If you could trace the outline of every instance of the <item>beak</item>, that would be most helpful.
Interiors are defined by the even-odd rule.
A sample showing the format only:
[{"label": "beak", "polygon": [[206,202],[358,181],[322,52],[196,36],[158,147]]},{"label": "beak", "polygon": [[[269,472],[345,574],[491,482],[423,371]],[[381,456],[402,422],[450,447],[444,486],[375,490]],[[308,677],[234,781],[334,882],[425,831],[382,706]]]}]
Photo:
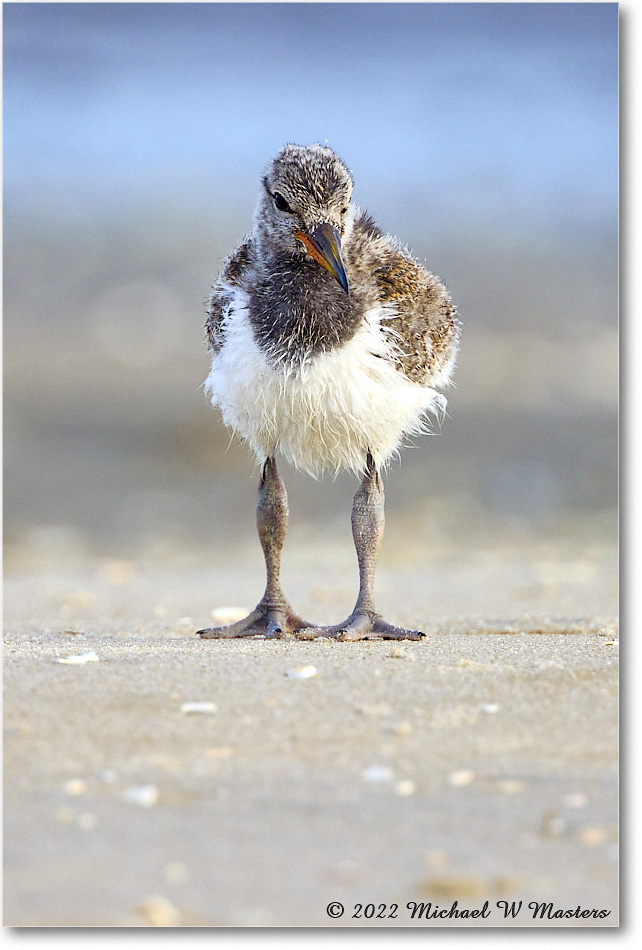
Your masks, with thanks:
[{"label": "beak", "polygon": [[303,245],[309,255],[328,271],[340,284],[347,294],[349,290],[348,281],[341,255],[341,238],[339,232],[328,223],[322,223],[311,234],[301,231],[295,232],[295,236]]}]

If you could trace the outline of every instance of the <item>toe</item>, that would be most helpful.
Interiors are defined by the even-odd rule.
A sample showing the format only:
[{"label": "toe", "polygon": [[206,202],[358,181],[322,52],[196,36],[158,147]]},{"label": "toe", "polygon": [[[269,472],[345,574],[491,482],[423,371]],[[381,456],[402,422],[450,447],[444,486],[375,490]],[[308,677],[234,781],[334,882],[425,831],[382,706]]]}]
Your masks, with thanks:
[{"label": "toe", "polygon": [[404,628],[393,625],[384,620],[381,616],[377,616],[372,625],[372,632],[385,639],[393,639],[416,640],[424,639],[426,635],[421,631]]},{"label": "toe", "polygon": [[321,638],[338,639],[339,635],[338,631],[330,627],[315,627],[310,625],[294,630],[294,636],[300,640],[313,640]]},{"label": "toe", "polygon": [[221,638],[224,634],[221,628],[206,628],[196,632],[196,636],[197,636],[203,639],[210,639]]}]

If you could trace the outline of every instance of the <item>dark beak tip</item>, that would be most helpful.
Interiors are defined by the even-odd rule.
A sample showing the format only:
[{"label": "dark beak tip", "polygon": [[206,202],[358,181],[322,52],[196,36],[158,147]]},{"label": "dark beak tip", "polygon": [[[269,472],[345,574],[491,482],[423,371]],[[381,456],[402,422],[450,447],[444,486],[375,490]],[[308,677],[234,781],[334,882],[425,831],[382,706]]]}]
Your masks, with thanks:
[{"label": "dark beak tip", "polygon": [[336,279],[345,292],[349,295],[349,284],[341,254],[341,235],[333,226],[327,223],[323,223],[307,234],[303,232],[297,232],[297,236],[304,245],[308,253]]},{"label": "dark beak tip", "polygon": [[342,287],[345,293],[349,295],[349,284],[341,254],[341,235],[338,230],[331,225],[326,223],[316,228],[313,236],[318,247],[322,252],[331,273]]}]

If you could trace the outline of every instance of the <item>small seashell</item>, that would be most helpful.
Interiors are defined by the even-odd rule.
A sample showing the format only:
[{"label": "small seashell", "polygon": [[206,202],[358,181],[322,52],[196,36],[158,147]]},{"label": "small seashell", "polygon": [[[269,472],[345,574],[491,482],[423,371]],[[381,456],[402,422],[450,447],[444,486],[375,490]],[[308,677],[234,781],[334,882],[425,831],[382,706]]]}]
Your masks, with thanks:
[{"label": "small seashell", "polygon": [[202,701],[183,702],[179,710],[183,713],[188,714],[209,714],[214,713],[218,710],[216,704],[212,702]]},{"label": "small seashell", "polygon": [[474,779],[474,773],[472,770],[464,769],[450,773],[448,777],[448,783],[454,787],[464,787],[472,783]]},{"label": "small seashell", "polygon": [[85,654],[75,655],[59,658],[55,658],[54,662],[62,664],[77,665],[82,665],[91,662],[99,662],[99,658],[94,651]]},{"label": "small seashell", "polygon": [[249,615],[250,611],[242,607],[232,606],[225,606],[210,610],[210,618],[217,623],[223,625],[233,623],[244,619]]},{"label": "small seashell", "polygon": [[412,732],[412,726],[410,722],[405,719],[397,724],[394,730],[395,736],[402,737],[410,735]]},{"label": "small seashell", "polygon": [[393,771],[389,766],[376,765],[367,768],[363,772],[363,780],[367,782],[380,783],[390,782],[393,777]]},{"label": "small seashell", "polygon": [[564,797],[563,802],[565,806],[573,808],[583,808],[587,806],[588,802],[587,796],[581,792],[568,794]]},{"label": "small seashell", "polygon": [[605,843],[607,838],[606,829],[599,827],[585,827],[580,834],[580,840],[582,844],[588,847],[594,847]]},{"label": "small seashell", "polygon": [[299,679],[308,679],[318,675],[318,670],[313,664],[291,669],[287,671],[285,675],[290,678]]},{"label": "small seashell", "polygon": [[602,636],[606,636],[614,638],[616,637],[619,629],[617,624],[609,624],[604,627],[601,627],[598,631],[598,635]]},{"label": "small seashell", "polygon": [[175,927],[180,926],[181,918],[180,914],[176,907],[166,899],[160,896],[150,896],[144,902],[140,909],[143,916],[149,925],[159,927]]},{"label": "small seashell", "polygon": [[416,783],[411,780],[404,780],[397,783],[395,787],[395,791],[399,796],[406,797],[413,795],[416,790]]},{"label": "small seashell", "polygon": [[63,789],[66,794],[72,796],[77,796],[84,795],[87,791],[87,784],[83,779],[78,778],[67,781],[63,786]]},{"label": "small seashell", "polygon": [[127,801],[147,808],[155,806],[159,799],[159,791],[157,787],[152,784],[128,787],[123,793],[123,798]]},{"label": "small seashell", "polygon": [[501,708],[499,704],[495,703],[488,703],[481,705],[480,710],[485,713],[490,714],[496,714]]},{"label": "small seashell", "polygon": [[484,880],[477,877],[464,875],[451,877],[435,877],[420,883],[420,889],[421,893],[437,898],[470,898],[479,896],[483,894],[487,886]]}]

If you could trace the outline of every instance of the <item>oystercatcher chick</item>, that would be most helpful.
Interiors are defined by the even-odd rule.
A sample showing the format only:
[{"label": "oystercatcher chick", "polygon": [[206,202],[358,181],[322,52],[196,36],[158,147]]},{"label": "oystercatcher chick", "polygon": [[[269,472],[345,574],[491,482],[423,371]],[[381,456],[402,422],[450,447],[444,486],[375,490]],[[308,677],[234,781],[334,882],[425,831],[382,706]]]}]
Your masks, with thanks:
[{"label": "oystercatcher chick", "polygon": [[[372,595],[375,566],[384,528],[384,493],[381,471],[407,437],[428,430],[427,415],[443,413],[446,400],[438,391],[450,378],[458,346],[459,324],[450,297],[441,282],[418,263],[398,240],[383,233],[369,215],[351,204],[352,176],[332,149],[316,144],[305,147],[288,144],[268,166],[263,178],[252,231],[226,262],[209,300],[205,332],[213,363],[205,388],[226,424],[248,443],[261,465],[257,510],[258,531],[266,562],[267,581],[264,596],[247,618],[231,625],[198,631],[202,639],[261,636],[357,640],[369,638],[418,639],[425,634],[389,624],[377,613]],[[361,583],[355,608],[345,622],[326,627],[312,625],[294,612],[280,589],[280,558],[288,520],[287,492],[276,465],[277,452],[298,469],[315,476],[327,468],[353,471],[363,479],[353,501],[352,526]]]}]

